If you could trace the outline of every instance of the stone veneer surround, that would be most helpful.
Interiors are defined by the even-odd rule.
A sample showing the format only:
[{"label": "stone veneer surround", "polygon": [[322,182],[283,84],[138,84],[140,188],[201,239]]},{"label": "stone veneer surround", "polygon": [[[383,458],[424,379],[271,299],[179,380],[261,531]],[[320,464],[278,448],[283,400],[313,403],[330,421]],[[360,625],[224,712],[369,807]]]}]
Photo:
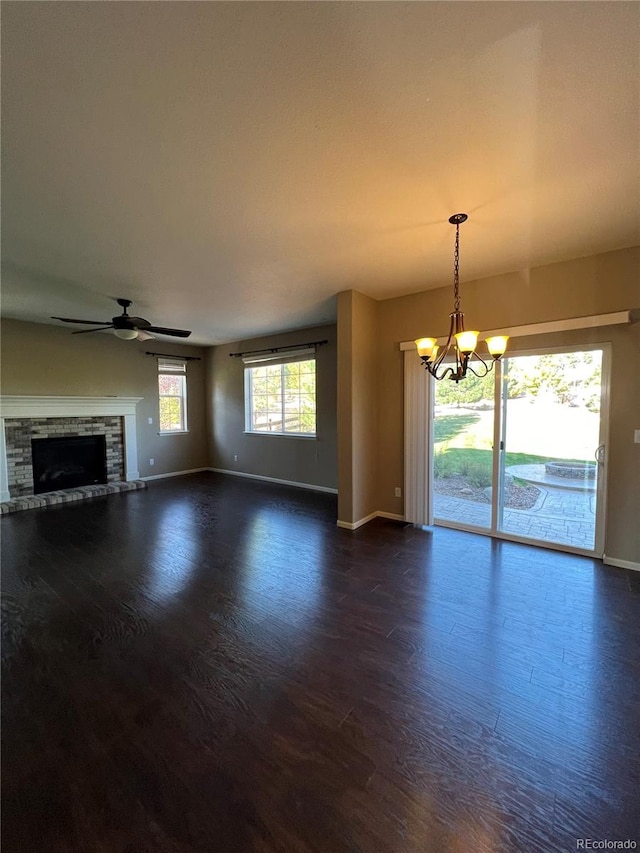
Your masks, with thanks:
[{"label": "stone veneer surround", "polygon": [[[117,481],[124,466],[124,480],[129,481],[137,480],[139,476],[137,468],[136,407],[141,397],[55,397],[1,396],[0,401],[0,501],[8,501],[19,493],[24,496],[25,475],[25,447],[7,447],[6,439],[15,440],[21,429],[15,430],[13,425],[18,421],[32,422],[41,430],[37,435],[44,438],[43,425],[52,424],[53,435],[96,434],[91,424],[99,422],[101,427],[108,427],[112,438],[109,465],[110,480]],[[28,444],[29,467],[31,467],[31,437],[35,435],[31,426],[26,437],[23,423],[22,428],[23,437],[18,439],[20,445]],[[120,440],[116,440],[113,430],[113,421],[119,424]],[[13,482],[9,478],[10,462],[22,462],[11,466]],[[116,443],[121,447],[119,458]],[[86,432],[78,432],[79,427]],[[33,493],[31,473],[31,493]]]},{"label": "stone veneer surround", "polygon": [[56,418],[16,418],[8,420],[5,425],[8,485],[11,498],[33,495],[32,439],[101,435],[105,435],[107,482],[116,482],[124,479],[124,447],[122,417]]}]

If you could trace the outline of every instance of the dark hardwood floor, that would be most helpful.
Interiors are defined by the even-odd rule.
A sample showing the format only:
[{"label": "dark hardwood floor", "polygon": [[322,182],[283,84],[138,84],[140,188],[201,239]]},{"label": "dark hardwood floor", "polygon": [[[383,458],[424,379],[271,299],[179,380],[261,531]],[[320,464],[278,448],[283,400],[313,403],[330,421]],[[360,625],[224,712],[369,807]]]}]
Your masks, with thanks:
[{"label": "dark hardwood floor", "polygon": [[640,584],[632,573],[605,567],[597,561],[444,529],[427,532],[380,519],[353,533],[335,527],[336,497],[209,474],[156,482],[144,491],[3,517],[3,853],[244,851],[400,853],[575,850],[578,838],[640,841]]}]

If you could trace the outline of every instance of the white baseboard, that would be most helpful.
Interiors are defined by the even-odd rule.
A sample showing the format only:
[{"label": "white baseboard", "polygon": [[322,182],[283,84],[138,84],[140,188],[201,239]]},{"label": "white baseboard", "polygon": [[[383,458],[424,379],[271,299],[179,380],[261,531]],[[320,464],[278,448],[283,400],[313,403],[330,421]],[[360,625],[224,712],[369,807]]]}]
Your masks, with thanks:
[{"label": "white baseboard", "polygon": [[337,525],[338,527],[350,530],[355,530],[376,518],[379,517],[393,520],[404,521],[404,515],[395,514],[382,511],[375,511],[369,515],[353,523],[338,520]]},{"label": "white baseboard", "polygon": [[629,561],[610,557],[603,555],[603,564],[611,566],[636,571],[640,571],[640,562]]},{"label": "white baseboard", "polygon": [[377,512],[374,512],[369,515],[353,523],[343,521],[339,520],[336,522],[337,526],[346,529],[351,530],[355,530],[371,521],[372,520],[377,517]]},{"label": "white baseboard", "polygon": [[383,511],[379,511],[375,514],[379,517],[387,519],[401,521],[405,521],[405,517],[403,514],[391,513]]},{"label": "white baseboard", "polygon": [[326,493],[337,494],[337,489],[318,485],[304,483],[243,472],[214,468],[202,469],[205,470],[240,477],[259,480],[270,483],[277,484],[286,485],[304,489]]},{"label": "white baseboard", "polygon": [[213,469],[206,467],[200,467],[202,468],[197,468],[166,473],[136,478],[145,481],[151,481],[160,479],[176,477],[196,473],[211,471]]}]

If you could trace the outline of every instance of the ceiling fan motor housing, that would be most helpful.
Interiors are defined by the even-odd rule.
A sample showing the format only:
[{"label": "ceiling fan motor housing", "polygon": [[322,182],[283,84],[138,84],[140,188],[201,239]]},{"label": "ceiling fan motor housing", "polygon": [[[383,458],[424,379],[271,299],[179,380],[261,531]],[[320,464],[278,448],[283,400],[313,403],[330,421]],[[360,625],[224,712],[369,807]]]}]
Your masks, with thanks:
[{"label": "ceiling fan motor housing", "polygon": [[151,324],[145,319],[137,317],[131,317],[128,315],[121,315],[113,318],[112,321],[115,329],[136,329],[149,327]]}]

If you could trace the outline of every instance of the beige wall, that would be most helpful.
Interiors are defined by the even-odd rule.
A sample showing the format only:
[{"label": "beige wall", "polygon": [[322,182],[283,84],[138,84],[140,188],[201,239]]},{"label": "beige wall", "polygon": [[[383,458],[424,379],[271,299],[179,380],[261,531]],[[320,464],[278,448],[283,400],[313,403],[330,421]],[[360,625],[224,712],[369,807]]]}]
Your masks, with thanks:
[{"label": "beige wall", "polygon": [[[143,398],[137,406],[137,438],[140,476],[147,476],[208,466],[205,424],[205,350],[158,340],[144,342],[124,341],[105,333],[72,336],[69,329],[49,325],[3,320],[1,326],[1,394],[30,395],[108,396],[137,396]],[[146,349],[173,355],[189,355],[203,358],[187,364],[188,435],[158,436],[158,410],[157,359],[145,355]],[[151,457],[156,461],[153,467],[148,464]],[[150,416],[154,423],[147,424]]]},{"label": "beige wall", "polygon": [[354,448],[353,433],[352,391],[353,381],[352,372],[353,348],[352,317],[353,311],[354,291],[345,291],[337,295],[337,314],[338,318],[337,331],[337,426],[338,434],[337,451],[338,473],[338,519],[348,523],[353,522],[353,490],[354,482],[352,466],[352,460]]},{"label": "beige wall", "polygon": [[[137,419],[141,476],[208,466],[339,489],[339,519],[352,523],[376,511],[403,514],[403,499],[394,497],[394,488],[403,483],[403,359],[398,344],[426,333],[445,334],[452,300],[451,286],[379,302],[350,290],[338,295],[338,324],[203,350],[179,344],[124,342],[105,334],[71,336],[68,329],[6,320],[2,324],[2,394],[142,396]],[[640,249],[634,248],[462,284],[462,300],[469,326],[488,329],[640,308]],[[539,346],[611,342],[614,375],[612,380],[606,554],[612,558],[640,561],[640,445],[633,443],[633,431],[640,428],[640,323],[627,327],[615,327],[511,340],[511,351]],[[243,363],[228,356],[231,351],[304,342],[328,337],[330,343],[318,350],[318,441],[244,435]],[[188,363],[189,434],[185,436],[157,436],[156,361],[143,354],[147,348],[173,354],[203,356],[203,361]]]},{"label": "beige wall", "polygon": [[[482,330],[640,308],[640,249],[634,248],[462,284],[461,295],[468,326]],[[638,535],[640,512],[640,445],[633,443],[633,430],[640,428],[640,324],[625,327],[613,327],[512,341],[510,349],[610,341],[612,345],[613,377],[612,381],[606,552],[608,556],[633,561],[640,561],[640,549]],[[394,497],[394,489],[403,478],[403,357],[398,344],[425,334],[447,335],[448,313],[452,310],[452,287],[448,287],[377,302],[377,376],[370,383],[370,393],[377,396],[378,420],[378,458],[383,461],[378,470],[374,509],[393,513],[403,513],[403,501]],[[354,481],[352,490],[354,495],[359,485]]]},{"label": "beige wall", "polygon": [[[336,388],[337,360],[336,327],[331,325],[212,347],[208,350],[207,391],[207,427],[211,465],[215,468],[333,489],[337,488],[337,459]],[[229,353],[307,343],[326,339],[328,343],[317,348],[316,356],[317,406],[317,436],[315,440],[303,438],[245,434],[244,381],[244,367],[241,358],[231,358]]]},{"label": "beige wall", "polygon": [[360,520],[377,510],[378,459],[378,431],[379,411],[377,387],[377,302],[353,290],[338,294],[338,405],[340,438],[339,443],[339,495],[338,516],[340,521],[350,523]]}]

